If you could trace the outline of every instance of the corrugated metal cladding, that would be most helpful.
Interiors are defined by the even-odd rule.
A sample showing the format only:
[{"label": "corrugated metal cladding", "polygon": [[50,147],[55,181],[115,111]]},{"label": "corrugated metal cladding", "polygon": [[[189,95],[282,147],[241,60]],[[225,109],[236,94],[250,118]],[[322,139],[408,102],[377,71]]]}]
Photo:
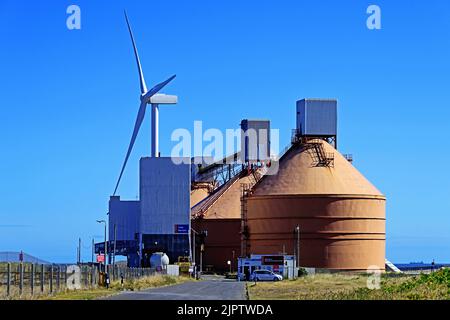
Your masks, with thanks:
[{"label": "corrugated metal cladding", "polygon": [[245,152],[241,152],[241,162],[256,161],[262,161],[269,160],[270,156],[270,120],[251,120],[245,119],[241,121],[241,127],[242,131],[241,138],[241,149]]},{"label": "corrugated metal cladding", "polygon": [[142,158],[140,161],[140,198],[141,206],[140,229],[140,234],[156,234],[160,235],[165,234],[175,234],[175,225],[187,225],[190,229],[190,182],[191,174],[189,158],[183,159],[183,163],[176,158],[174,162],[170,157],[158,158]]},{"label": "corrugated metal cladding", "polygon": [[116,225],[116,235],[118,241],[123,240],[135,240],[135,234],[139,232],[140,201],[121,201],[119,196],[111,196],[109,203],[109,239],[114,240],[114,225]]},{"label": "corrugated metal cladding", "polygon": [[333,99],[303,99],[298,101],[297,102],[297,130],[304,136],[337,136],[337,100]]}]

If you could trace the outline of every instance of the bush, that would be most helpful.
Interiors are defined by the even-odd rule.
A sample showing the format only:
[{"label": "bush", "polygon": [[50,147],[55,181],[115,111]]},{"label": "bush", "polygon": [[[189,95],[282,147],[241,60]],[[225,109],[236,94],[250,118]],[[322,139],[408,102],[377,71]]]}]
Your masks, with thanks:
[{"label": "bush", "polygon": [[306,269],[304,268],[299,268],[298,273],[298,277],[300,277],[308,275],[308,273]]}]

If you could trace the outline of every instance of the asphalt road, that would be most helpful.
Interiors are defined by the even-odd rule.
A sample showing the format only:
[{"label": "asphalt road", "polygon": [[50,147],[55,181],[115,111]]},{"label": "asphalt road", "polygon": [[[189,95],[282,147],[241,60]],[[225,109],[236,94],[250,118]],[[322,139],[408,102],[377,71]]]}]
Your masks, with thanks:
[{"label": "asphalt road", "polygon": [[112,296],[106,299],[113,300],[246,300],[245,287],[245,283],[217,277],[209,277],[204,280],[188,282],[182,284],[159,288],[149,289],[141,291],[129,291]]}]

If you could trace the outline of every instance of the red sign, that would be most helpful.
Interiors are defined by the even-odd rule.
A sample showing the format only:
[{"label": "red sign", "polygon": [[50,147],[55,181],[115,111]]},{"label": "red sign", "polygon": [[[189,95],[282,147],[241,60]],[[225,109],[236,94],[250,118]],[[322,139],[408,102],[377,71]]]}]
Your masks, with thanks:
[{"label": "red sign", "polygon": [[98,254],[96,258],[98,263],[104,263],[105,261],[105,256],[102,254]]}]

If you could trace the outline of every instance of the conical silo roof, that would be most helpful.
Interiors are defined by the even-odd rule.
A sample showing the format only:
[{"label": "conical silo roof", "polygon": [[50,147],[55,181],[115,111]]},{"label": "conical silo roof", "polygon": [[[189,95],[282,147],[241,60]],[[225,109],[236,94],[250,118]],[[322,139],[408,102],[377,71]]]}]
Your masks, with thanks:
[{"label": "conical silo roof", "polygon": [[253,192],[253,196],[286,195],[359,195],[379,197],[384,197],[380,191],[373,185],[343,156],[329,144],[322,140],[313,140],[322,144],[324,153],[333,154],[334,158],[333,165],[326,167],[319,167],[314,165],[314,159],[313,150],[307,148],[305,144],[294,145],[280,160],[278,173],[274,175],[267,175],[258,183]]}]

